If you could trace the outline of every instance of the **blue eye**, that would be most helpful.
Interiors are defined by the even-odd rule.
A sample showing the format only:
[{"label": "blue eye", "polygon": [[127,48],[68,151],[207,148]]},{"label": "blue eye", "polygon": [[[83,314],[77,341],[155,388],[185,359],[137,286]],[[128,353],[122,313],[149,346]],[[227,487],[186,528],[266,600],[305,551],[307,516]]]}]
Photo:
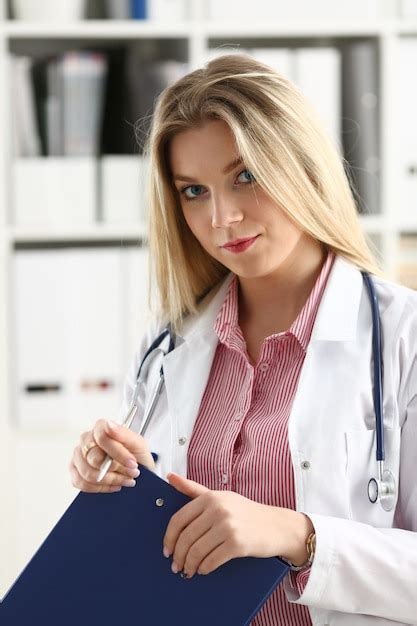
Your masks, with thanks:
[{"label": "blue eye", "polygon": [[[194,185],[186,187],[180,191],[182,191],[182,192],[185,196],[187,200],[192,200],[199,196],[198,191],[199,190],[201,190],[202,186],[200,185]],[[195,194],[197,189],[197,195],[190,195],[192,196],[187,195],[187,191],[190,191]]]},{"label": "blue eye", "polygon": [[255,180],[256,180],[254,176],[250,171],[246,169],[239,173],[238,178],[243,174],[246,175],[250,175],[246,178],[247,179],[241,182],[255,182]]},{"label": "blue eye", "polygon": [[[186,201],[192,201],[197,199],[201,194],[201,189],[205,188],[201,185],[190,185],[185,187],[180,190],[180,193],[184,196]],[[242,171],[238,174],[237,179],[238,179],[243,175],[245,175],[245,180],[238,181],[245,184],[248,183],[252,183],[256,181],[255,176],[247,169]],[[188,192],[192,192],[190,196]]]}]

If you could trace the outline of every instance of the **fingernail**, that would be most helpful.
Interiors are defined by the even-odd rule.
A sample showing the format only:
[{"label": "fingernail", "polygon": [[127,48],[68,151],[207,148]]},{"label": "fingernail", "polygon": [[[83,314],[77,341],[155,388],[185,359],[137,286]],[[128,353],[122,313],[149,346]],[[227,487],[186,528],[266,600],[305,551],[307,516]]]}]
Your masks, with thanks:
[{"label": "fingernail", "polygon": [[128,473],[132,478],[136,478],[139,476],[140,472],[138,468],[128,468]]},{"label": "fingernail", "polygon": [[173,573],[177,574],[179,570],[178,567],[175,562],[173,562],[171,568]]},{"label": "fingernail", "polygon": [[138,464],[136,460],[132,459],[128,459],[130,460],[126,461],[125,465],[127,468],[131,468],[136,469],[138,468]]},{"label": "fingernail", "polygon": [[136,485],[136,481],[132,479],[127,479],[122,482],[122,485],[125,487],[132,487]]},{"label": "fingernail", "polygon": [[108,420],[107,423],[111,429],[113,429],[117,428],[117,424],[114,422],[110,420]]},{"label": "fingernail", "polygon": [[164,556],[167,558],[170,556],[170,553],[167,547],[164,546],[163,551]]}]

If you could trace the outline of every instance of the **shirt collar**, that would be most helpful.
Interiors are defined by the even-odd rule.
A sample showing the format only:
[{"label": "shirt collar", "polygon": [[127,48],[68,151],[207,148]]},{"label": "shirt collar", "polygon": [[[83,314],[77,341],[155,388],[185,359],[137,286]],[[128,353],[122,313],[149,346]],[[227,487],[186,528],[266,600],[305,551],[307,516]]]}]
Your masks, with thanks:
[{"label": "shirt collar", "polygon": [[[335,257],[333,252],[329,251],[314,285],[301,311],[290,327],[284,334],[291,334],[297,339],[304,351],[306,351],[310,339],[316,316],[319,306]],[[238,280],[236,275],[234,275],[227,289],[224,300],[214,324],[214,330],[218,337],[220,342],[224,344],[228,347],[240,348],[244,348],[244,339],[238,323]],[[277,333],[267,339],[279,338],[284,333]]]}]

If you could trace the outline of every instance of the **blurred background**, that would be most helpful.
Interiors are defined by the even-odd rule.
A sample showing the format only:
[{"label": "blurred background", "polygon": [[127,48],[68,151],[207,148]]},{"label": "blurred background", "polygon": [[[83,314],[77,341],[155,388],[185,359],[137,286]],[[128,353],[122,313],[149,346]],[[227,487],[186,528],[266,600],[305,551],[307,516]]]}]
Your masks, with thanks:
[{"label": "blurred background", "polygon": [[275,68],[297,84],[317,110],[342,157],[348,162],[362,223],[388,278],[417,289],[417,133],[415,115],[417,108],[417,0],[244,0],[0,0],[0,466],[1,492],[0,531],[0,595],[4,594],[78,492],[71,485],[67,466],[80,434],[100,418],[118,418],[123,380],[147,320],[146,170],[141,143],[147,132],[155,98],[165,86],[219,54],[246,52]]}]

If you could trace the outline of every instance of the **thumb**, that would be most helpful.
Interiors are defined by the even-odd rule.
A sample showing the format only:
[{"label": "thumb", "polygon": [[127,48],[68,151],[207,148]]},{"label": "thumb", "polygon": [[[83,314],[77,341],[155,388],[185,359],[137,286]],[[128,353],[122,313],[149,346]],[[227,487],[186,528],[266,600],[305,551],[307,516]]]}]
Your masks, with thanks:
[{"label": "thumb", "polygon": [[192,498],[194,498],[207,492],[209,489],[203,485],[179,475],[175,473],[168,473],[167,477],[169,484],[182,493]]}]

